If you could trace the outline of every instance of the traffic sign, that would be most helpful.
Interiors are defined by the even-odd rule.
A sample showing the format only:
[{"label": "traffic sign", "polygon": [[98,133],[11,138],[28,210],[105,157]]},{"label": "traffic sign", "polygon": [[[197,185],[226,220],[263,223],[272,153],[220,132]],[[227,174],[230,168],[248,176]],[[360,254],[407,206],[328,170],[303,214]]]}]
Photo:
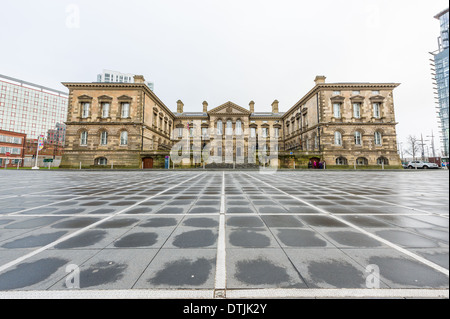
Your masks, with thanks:
[{"label": "traffic sign", "polygon": [[5,152],[7,153],[4,155],[9,156],[11,155],[10,152]]},{"label": "traffic sign", "polygon": [[53,162],[53,159],[44,159],[43,162]]}]

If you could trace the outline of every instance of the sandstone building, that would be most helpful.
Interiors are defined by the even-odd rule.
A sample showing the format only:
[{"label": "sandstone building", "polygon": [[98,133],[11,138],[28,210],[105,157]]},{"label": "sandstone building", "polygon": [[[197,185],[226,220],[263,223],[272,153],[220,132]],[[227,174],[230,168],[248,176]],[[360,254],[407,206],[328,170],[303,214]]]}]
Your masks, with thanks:
[{"label": "sandstone building", "polygon": [[69,90],[69,99],[65,151],[61,167],[97,167],[162,168],[167,155],[179,165],[193,166],[210,165],[259,165],[268,163],[283,167],[306,167],[309,160],[324,161],[328,167],[336,165],[368,167],[382,165],[393,168],[401,164],[397,153],[393,93],[396,83],[325,83],[325,76],[316,76],[315,86],[286,112],[280,112],[277,99],[272,104],[272,112],[255,112],[255,104],[252,100],[247,108],[230,102],[208,109],[208,103],[204,100],[201,112],[184,112],[183,102],[178,99],[176,112],[171,110],[150,90],[142,76],[135,76],[134,83],[63,83]]}]

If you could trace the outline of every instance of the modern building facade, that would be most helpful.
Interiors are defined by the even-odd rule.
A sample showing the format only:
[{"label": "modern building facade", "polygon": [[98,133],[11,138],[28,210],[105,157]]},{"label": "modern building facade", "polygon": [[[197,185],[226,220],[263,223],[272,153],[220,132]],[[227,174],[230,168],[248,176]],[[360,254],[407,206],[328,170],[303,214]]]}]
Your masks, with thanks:
[{"label": "modern building facade", "polygon": [[15,166],[19,165],[21,168],[24,164],[25,148],[26,138],[26,134],[4,130],[0,130],[0,168]]},{"label": "modern building facade", "polygon": [[[104,69],[101,74],[97,74],[97,82],[110,83],[133,83],[134,81],[134,74],[128,73],[123,73],[118,71],[108,70]],[[154,83],[149,81],[146,81],[147,86],[153,91],[154,89]]]},{"label": "modern building facade", "polygon": [[67,118],[67,113],[68,95],[66,93],[42,86],[3,75],[0,75],[0,129],[26,134],[30,138],[37,138],[40,134],[47,136],[48,130],[55,129],[57,123],[63,123]]},{"label": "modern building facade", "polygon": [[63,123],[56,123],[56,125],[55,129],[48,130],[47,135],[47,143],[55,145],[62,147],[64,146],[65,137],[66,125]]},{"label": "modern building facade", "polygon": [[179,165],[197,166],[218,164],[231,165],[275,165],[279,167],[306,167],[309,161],[326,162],[326,166],[397,166],[401,163],[397,150],[394,109],[393,90],[399,85],[395,83],[325,83],[325,76],[316,76],[314,87],[286,112],[280,112],[278,99],[272,103],[272,112],[255,112],[255,102],[251,101],[247,109],[230,101],[209,109],[206,100],[202,104],[202,112],[184,112],[184,103],[178,99],[176,112],[172,112],[147,86],[142,76],[134,76],[134,83],[63,83],[69,90],[69,105],[67,121],[65,151],[61,167],[104,166],[144,168],[163,167],[166,156]]},{"label": "modern building facade", "polygon": [[436,97],[438,106],[437,108],[441,130],[441,137],[442,155],[448,158],[449,154],[449,10],[448,8],[437,14],[434,18],[438,19],[440,23],[440,35],[438,38],[438,50],[432,53],[434,56],[434,77],[436,88]]}]

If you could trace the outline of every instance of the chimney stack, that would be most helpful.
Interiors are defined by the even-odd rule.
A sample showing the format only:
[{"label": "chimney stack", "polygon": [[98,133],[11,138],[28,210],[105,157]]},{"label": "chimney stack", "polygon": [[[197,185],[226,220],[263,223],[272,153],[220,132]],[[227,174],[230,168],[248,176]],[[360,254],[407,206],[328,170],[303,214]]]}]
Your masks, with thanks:
[{"label": "chimney stack", "polygon": [[253,113],[254,113],[254,105],[255,103],[252,99],[252,102],[251,100],[249,104],[250,108],[250,112]]},{"label": "chimney stack", "polygon": [[202,105],[203,103],[203,112],[206,113],[207,112],[207,108],[208,104],[206,101],[203,101]]},{"label": "chimney stack", "polygon": [[145,80],[143,75],[134,75],[134,83],[145,83]]},{"label": "chimney stack", "polygon": [[177,103],[177,113],[183,113],[183,107],[184,105],[182,101],[180,100],[178,100]]},{"label": "chimney stack", "polygon": [[316,76],[315,80],[314,81],[316,85],[318,84],[325,83],[325,81],[326,77],[324,76],[318,76],[320,75]]},{"label": "chimney stack", "polygon": [[272,104],[272,113],[279,113],[278,108],[278,102],[279,104],[278,100],[275,100]]}]

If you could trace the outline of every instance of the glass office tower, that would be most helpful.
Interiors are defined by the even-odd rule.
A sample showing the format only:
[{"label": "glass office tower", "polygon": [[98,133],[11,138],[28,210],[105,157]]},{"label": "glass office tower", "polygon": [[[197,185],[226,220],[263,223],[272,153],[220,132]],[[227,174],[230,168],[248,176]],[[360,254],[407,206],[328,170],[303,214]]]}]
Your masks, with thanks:
[{"label": "glass office tower", "polygon": [[69,94],[3,75],[0,75],[0,129],[10,131],[27,134],[27,138],[35,139],[41,134],[47,137],[48,130],[57,128],[57,123],[64,123],[67,119],[68,95]]},{"label": "glass office tower", "polygon": [[432,53],[434,55],[435,77],[437,92],[436,90],[438,104],[438,108],[437,108],[441,126],[441,131],[442,153],[443,157],[449,157],[449,33],[449,9],[447,8],[434,17],[440,21],[440,35],[438,39],[438,50]]}]

